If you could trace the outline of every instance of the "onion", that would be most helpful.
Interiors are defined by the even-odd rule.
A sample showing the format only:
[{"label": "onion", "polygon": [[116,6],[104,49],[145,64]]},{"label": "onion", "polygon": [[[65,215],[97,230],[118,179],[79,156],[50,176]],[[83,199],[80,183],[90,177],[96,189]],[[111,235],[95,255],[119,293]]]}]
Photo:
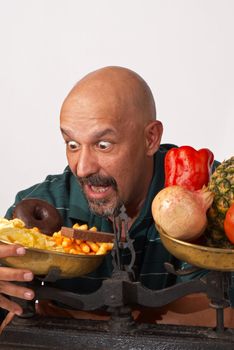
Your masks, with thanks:
[{"label": "onion", "polygon": [[205,231],[207,224],[207,219],[206,215],[207,209],[211,206],[213,199],[213,193],[211,192],[205,187],[197,191],[191,191],[183,187],[177,185],[166,187],[157,194],[152,203],[152,212],[154,220],[157,226],[161,227],[168,235],[177,239],[186,240],[193,240],[197,238]]}]

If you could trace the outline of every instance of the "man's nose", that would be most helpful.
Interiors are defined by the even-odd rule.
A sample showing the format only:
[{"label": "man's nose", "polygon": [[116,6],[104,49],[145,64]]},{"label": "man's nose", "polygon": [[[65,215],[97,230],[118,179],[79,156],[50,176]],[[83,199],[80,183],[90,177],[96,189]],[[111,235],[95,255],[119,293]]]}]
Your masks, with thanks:
[{"label": "man's nose", "polygon": [[77,162],[76,173],[77,176],[80,177],[86,177],[90,175],[94,174],[98,172],[98,162],[96,158],[95,154],[88,149],[84,149],[80,150]]}]

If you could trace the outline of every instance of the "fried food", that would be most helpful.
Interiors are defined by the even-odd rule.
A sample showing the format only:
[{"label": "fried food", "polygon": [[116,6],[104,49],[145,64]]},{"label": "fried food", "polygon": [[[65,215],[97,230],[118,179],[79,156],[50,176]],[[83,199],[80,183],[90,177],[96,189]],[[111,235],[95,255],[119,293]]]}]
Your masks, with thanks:
[{"label": "fried food", "polygon": [[[39,229],[35,227],[30,229],[25,227],[25,225],[23,221],[19,219],[8,220],[4,218],[0,218],[0,241],[6,242],[20,244],[28,248],[35,248],[40,249],[57,251],[65,253],[85,255],[94,255],[105,254],[113,248],[113,243],[104,243],[80,240],[71,238],[65,237],[61,235],[61,231],[54,232],[52,236],[48,236],[42,233],[41,233]],[[87,230],[89,226],[85,225],[80,225],[77,223],[72,227],[81,230]],[[93,227],[88,230],[93,231],[97,231],[97,227]]]}]

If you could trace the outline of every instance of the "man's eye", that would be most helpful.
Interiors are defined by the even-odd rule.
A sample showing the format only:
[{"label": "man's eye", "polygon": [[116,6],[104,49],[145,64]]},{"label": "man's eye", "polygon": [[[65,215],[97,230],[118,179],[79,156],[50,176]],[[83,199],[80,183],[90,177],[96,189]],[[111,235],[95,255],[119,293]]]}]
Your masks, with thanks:
[{"label": "man's eye", "polygon": [[99,149],[104,150],[110,148],[111,144],[110,142],[106,141],[99,141],[97,145]]},{"label": "man's eye", "polygon": [[72,151],[77,150],[79,148],[79,144],[77,142],[73,141],[68,141],[67,143],[66,141],[67,147],[68,149]]}]

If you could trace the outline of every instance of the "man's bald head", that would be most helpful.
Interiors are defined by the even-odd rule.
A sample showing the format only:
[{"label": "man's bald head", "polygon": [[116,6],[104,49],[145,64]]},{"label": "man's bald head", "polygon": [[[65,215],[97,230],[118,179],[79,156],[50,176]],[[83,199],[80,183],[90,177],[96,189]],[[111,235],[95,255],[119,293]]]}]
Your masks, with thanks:
[{"label": "man's bald head", "polygon": [[66,106],[66,102],[73,100],[74,104],[85,104],[91,101],[91,100],[100,105],[104,103],[106,106],[109,102],[113,109],[118,109],[120,114],[125,113],[129,115],[129,112],[134,115],[136,119],[140,119],[145,124],[148,122],[156,119],[156,113],[155,102],[151,90],[147,84],[138,74],[131,70],[126,68],[114,66],[110,66],[99,69],[90,73],[83,78],[76,84],[68,95],[64,102],[62,109]]}]

